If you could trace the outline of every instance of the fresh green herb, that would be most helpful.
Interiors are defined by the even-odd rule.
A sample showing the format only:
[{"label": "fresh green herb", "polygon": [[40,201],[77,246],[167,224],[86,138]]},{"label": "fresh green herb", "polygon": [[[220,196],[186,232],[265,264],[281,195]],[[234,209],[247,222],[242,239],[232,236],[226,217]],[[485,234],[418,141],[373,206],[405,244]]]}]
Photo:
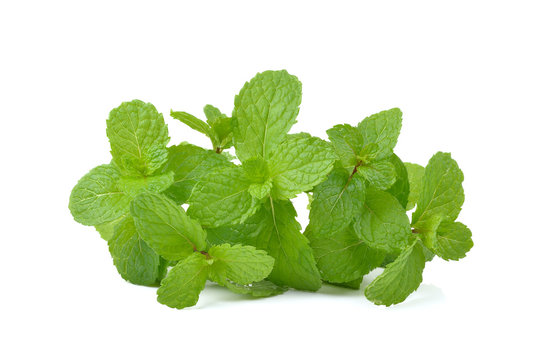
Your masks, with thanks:
[{"label": "fresh green herb", "polygon": [[[336,125],[327,131],[329,142],[305,133],[288,134],[298,115],[302,92],[300,80],[283,70],[262,72],[244,85],[235,99],[232,116],[227,116],[211,105],[204,107],[206,122],[186,112],[171,111],[171,116],[208,137],[213,145],[211,151],[184,142],[168,147],[168,130],[162,115],[151,104],[136,100],[124,103],[111,111],[107,123],[112,158],[109,164],[97,166],[79,180],[71,193],[69,208],[76,221],[95,228],[107,242],[114,263],[121,277],[137,285],[158,286],[158,302],[179,309],[195,305],[208,280],[238,294],[262,297],[282,294],[288,287],[316,292],[323,282],[351,289],[359,289],[365,275],[380,266],[384,271],[364,289],[366,298],[376,304],[388,306],[402,302],[419,287],[426,262],[437,256],[445,260],[461,260],[473,246],[471,231],[457,219],[464,201],[463,174],[450,154],[439,152],[432,157],[426,167],[402,161],[394,152],[402,124],[402,112],[398,109],[392,109],[369,116],[355,126],[347,124]],[[291,199],[302,193],[309,196],[309,224],[303,234]],[[223,151],[233,147],[239,162],[233,163],[234,156]]]}]

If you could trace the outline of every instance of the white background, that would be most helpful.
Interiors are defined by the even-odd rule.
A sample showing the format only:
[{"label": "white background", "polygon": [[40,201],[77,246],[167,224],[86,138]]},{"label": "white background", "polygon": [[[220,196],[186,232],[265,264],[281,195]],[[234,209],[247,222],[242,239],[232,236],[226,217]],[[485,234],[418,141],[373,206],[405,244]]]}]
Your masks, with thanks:
[{"label": "white background", "polygon": [[[129,1],[2,1],[0,7],[0,144],[1,150],[0,359],[35,359],[296,358],[414,358],[421,359],[490,358],[538,359],[539,309],[539,186],[540,12],[534,1],[305,1]],[[404,112],[403,130],[396,151],[406,161],[424,164],[437,150],[450,151],[464,172],[466,200],[460,219],[473,230],[475,245],[465,260],[449,263],[438,259],[426,265],[423,284],[405,303],[390,308],[378,307],[367,301],[361,291],[349,291],[325,286],[316,294],[291,291],[279,297],[250,301],[209,284],[196,307],[179,311],[157,304],[154,289],[127,284],[116,273],[104,242],[93,229],[73,222],[67,207],[71,187],[92,167],[110,161],[104,123],[111,108],[135,98],[151,102],[166,116],[173,144],[185,140],[207,147],[210,142],[168,116],[171,108],[202,116],[202,107],[209,102],[230,114],[235,93],[258,71],[285,68],[303,82],[303,101],[295,132],[306,131],[325,138],[325,130],[337,123],[354,123],[375,112],[397,106]],[[305,198],[296,201],[300,221],[306,225]]]}]

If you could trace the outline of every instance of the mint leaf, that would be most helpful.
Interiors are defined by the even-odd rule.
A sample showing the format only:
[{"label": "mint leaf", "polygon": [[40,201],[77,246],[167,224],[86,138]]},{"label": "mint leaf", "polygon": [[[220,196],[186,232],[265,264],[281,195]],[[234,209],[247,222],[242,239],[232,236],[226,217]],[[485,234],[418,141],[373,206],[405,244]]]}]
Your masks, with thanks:
[{"label": "mint leaf", "polygon": [[377,305],[384,305],[388,306],[402,302],[413,292],[417,289],[422,281],[422,273],[425,265],[425,261],[422,248],[419,242],[415,242],[402,252],[397,259],[386,267],[382,274],[377,277],[365,290],[365,294],[368,299]]},{"label": "mint leaf", "polygon": [[357,167],[357,171],[359,175],[376,188],[381,190],[385,190],[391,187],[396,180],[396,171],[392,162],[388,160],[379,161]]},{"label": "mint leaf", "polygon": [[251,182],[247,177],[243,169],[240,166],[219,168],[201,177],[200,180],[193,189],[192,194],[188,202],[190,206],[187,213],[198,220],[204,226],[216,227],[227,224],[234,224],[243,222],[250,216],[254,214],[260,206],[260,202],[251,195],[249,191]]},{"label": "mint leaf", "polygon": [[204,112],[207,118],[207,123],[209,124],[218,140],[217,148],[214,149],[220,153],[222,149],[228,148],[232,146],[232,119],[223,114],[215,107],[211,105],[205,105]]},{"label": "mint leaf", "polygon": [[254,216],[248,219],[242,224],[221,227],[207,230],[208,234],[208,241],[212,244],[226,243],[251,245],[265,251],[275,259],[274,268],[268,279],[278,285],[288,286],[301,290],[316,291],[321,285],[320,276],[307,238],[300,232],[301,228],[300,224],[295,220],[296,212],[290,201],[277,201],[269,199]]},{"label": "mint leaf", "polygon": [[462,185],[463,179],[463,175],[456,162],[451,157],[449,153],[438,152],[430,160],[426,168],[422,183],[422,189],[416,210],[413,214],[412,219],[412,223],[414,228],[421,231],[434,231],[442,219],[451,222],[457,218],[464,200],[464,193]]},{"label": "mint leaf", "polygon": [[94,226],[100,235],[104,240],[108,241],[113,238],[114,233],[114,229],[117,224],[125,218],[129,214],[125,214],[111,221],[100,224]]},{"label": "mint leaf", "polygon": [[362,282],[363,281],[363,277],[360,277],[360,278],[347,282],[342,283],[338,283],[328,282],[329,284],[340,287],[356,290],[359,290]]},{"label": "mint leaf", "polygon": [[257,282],[247,285],[241,285],[234,283],[230,281],[226,281],[224,284],[228,289],[237,294],[250,295],[254,297],[265,297],[277,295],[284,293],[288,289],[285,287],[279,286],[267,280],[262,280],[264,281]]},{"label": "mint leaf", "polygon": [[359,129],[348,124],[344,124],[342,125],[337,125],[327,131],[328,136],[344,168],[346,168],[350,174],[358,164],[363,146],[363,141],[361,133]]},{"label": "mint leaf", "polygon": [[270,157],[268,164],[269,170],[273,185],[272,192],[273,197],[280,200],[286,200],[295,197],[298,193],[311,190],[316,185],[323,181],[331,170],[335,160],[335,156],[329,144],[321,139],[304,134],[296,134],[294,135],[288,135],[284,141],[277,147]]},{"label": "mint leaf", "polygon": [[190,255],[195,250],[202,251],[206,249],[206,233],[196,221],[188,217],[182,208],[164,195],[151,193],[143,193],[136,197],[131,204],[131,214],[134,219],[137,231],[150,247],[165,259],[173,261],[182,259]]},{"label": "mint leaf", "polygon": [[273,149],[281,143],[292,126],[296,121],[301,101],[301,84],[296,77],[284,71],[267,71],[258,74],[251,80],[245,84],[236,97],[232,123],[234,142],[237,156],[242,161],[252,158],[261,157],[266,160]]},{"label": "mint leaf", "polygon": [[211,266],[223,264],[223,268],[227,278],[233,282],[240,285],[246,285],[260,281],[267,277],[272,270],[274,263],[274,259],[267,255],[265,251],[259,250],[252,246],[222,244],[210,248],[209,253],[215,263]]},{"label": "mint leaf", "polygon": [[385,111],[382,111],[366,118],[357,125],[363,137],[364,144],[376,144],[378,147],[374,159],[378,160],[386,158],[392,155],[395,146],[401,129],[402,118],[402,114],[400,110],[396,108]]},{"label": "mint leaf", "polygon": [[466,254],[473,246],[472,235],[471,231],[467,227],[467,226],[459,222],[455,222],[451,223],[442,223],[438,228],[435,240],[431,247],[434,253],[445,260],[458,260],[466,256]]},{"label": "mint leaf", "polygon": [[165,192],[165,194],[180,204],[185,203],[190,196],[193,188],[202,176],[221,167],[234,167],[223,154],[218,154],[213,151],[204,149],[194,145],[183,143],[176,146],[171,146],[168,150],[168,160],[163,169],[164,172],[172,171],[174,174],[174,182]]},{"label": "mint leaf", "polygon": [[127,174],[140,175],[151,175],[159,169],[167,160],[167,153],[166,146],[169,141],[168,130],[162,116],[152,104],[143,102],[139,100],[134,100],[130,102],[125,102],[111,111],[107,120],[107,135],[109,139],[114,162]]},{"label": "mint leaf", "polygon": [[397,155],[393,154],[388,160],[392,163],[396,173],[396,180],[394,183],[387,191],[395,197],[399,201],[403,208],[406,208],[408,201],[409,196],[410,188],[408,177],[407,169],[404,164],[401,160]]},{"label": "mint leaf", "polygon": [[144,177],[134,177],[130,176],[122,177],[118,180],[118,188],[123,192],[131,197],[134,197],[141,193],[146,192],[151,192],[160,193],[167,189],[174,181],[174,175],[171,171],[163,174],[159,175]]},{"label": "mint leaf", "polygon": [[320,288],[321,284],[320,276],[313,256],[313,252],[306,237],[300,232],[301,228],[300,224],[295,220],[296,212],[290,201],[270,201],[265,208],[269,217],[266,225],[270,224],[270,231],[261,235],[268,238],[262,241],[267,244],[265,249],[275,260],[274,269],[269,277],[269,280],[279,285],[289,286],[301,290],[315,291]]},{"label": "mint leaf", "polygon": [[75,220],[84,225],[97,225],[114,220],[123,215],[129,212],[129,206],[130,198],[120,190],[117,184],[120,178],[120,174],[117,168],[113,165],[100,165],[81,178],[71,192],[69,203],[69,208]]},{"label": "mint leaf", "polygon": [[323,280],[334,283],[342,283],[352,281],[361,277],[380,265],[384,259],[385,255],[383,251],[372,249],[366,245],[366,243],[359,239],[350,226],[330,237],[320,237],[314,234],[310,229],[311,224],[306,230],[305,234],[308,238],[313,249],[314,255]]},{"label": "mint leaf", "polygon": [[180,262],[172,268],[167,276],[161,283],[161,285],[157,292],[158,296],[157,301],[170,307],[180,309],[187,307],[194,306],[198,301],[199,295],[205,286],[209,271],[209,265],[205,255],[195,252]]},{"label": "mint leaf", "polygon": [[173,118],[178,120],[185,124],[194,130],[199,132],[209,137],[212,141],[213,144],[215,140],[215,135],[208,124],[202,120],[186,112],[174,111],[171,110],[170,114]]},{"label": "mint leaf", "polygon": [[396,198],[386,192],[372,188],[368,188],[362,213],[354,225],[355,232],[368,246],[388,252],[398,252],[408,246],[411,232],[409,220],[405,211]]},{"label": "mint leaf", "polygon": [[210,127],[214,127],[217,122],[221,119],[226,117],[219,109],[211,105],[206,105],[203,110],[207,119],[207,122]]},{"label": "mint leaf", "polygon": [[422,181],[424,174],[425,169],[421,166],[416,164],[410,163],[404,163],[407,170],[408,177],[410,188],[406,210],[411,210],[415,207],[417,202],[420,197],[420,193],[422,189]]},{"label": "mint leaf", "polygon": [[313,190],[313,199],[310,206],[311,210],[309,216],[311,229],[315,234],[328,237],[348,226],[353,220],[355,216],[359,215],[362,210],[365,197],[365,186],[358,174],[354,174],[350,175],[348,171],[342,168],[335,168],[330,174],[326,181],[316,186]]},{"label": "mint leaf", "polygon": [[109,241],[109,249],[115,265],[122,278],[132,283],[140,285],[154,285],[159,283],[165,274],[166,261],[153,251],[141,238],[137,232],[132,218],[128,216],[122,219],[116,226],[113,235]]}]

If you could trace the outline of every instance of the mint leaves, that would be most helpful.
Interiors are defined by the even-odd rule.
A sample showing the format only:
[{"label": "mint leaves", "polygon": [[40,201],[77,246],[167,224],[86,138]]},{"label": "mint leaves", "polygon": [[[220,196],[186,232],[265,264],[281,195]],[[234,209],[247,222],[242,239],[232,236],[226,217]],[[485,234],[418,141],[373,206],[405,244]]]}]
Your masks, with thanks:
[{"label": "mint leaves", "polygon": [[[111,111],[106,122],[112,157],[110,163],[98,166],[82,177],[72,190],[68,206],[75,220],[84,225],[93,226],[107,243],[116,269],[125,280],[139,285],[158,286],[157,301],[170,307],[180,309],[195,305],[207,282],[211,281],[240,296],[266,297],[281,294],[289,288],[316,292],[324,282],[353,290],[359,289],[365,275],[380,266],[384,271],[364,289],[366,298],[376,304],[389,306],[403,301],[421,285],[425,263],[436,256],[448,261],[462,259],[473,246],[471,231],[457,219],[464,201],[463,174],[449,153],[438,152],[425,166],[404,162],[393,152],[403,123],[400,109],[392,109],[369,116],[357,124],[339,124],[327,131],[328,141],[303,133],[289,134],[299,112],[303,87],[297,78],[283,70],[262,72],[244,85],[235,98],[231,117],[210,105],[204,106],[205,121],[184,111],[171,111],[170,116],[208,137],[212,146],[206,149],[187,143],[169,146],[168,129],[163,117],[151,104],[136,100],[124,103]],[[303,232],[291,199],[305,192],[310,199],[309,225]],[[233,150],[238,160],[228,152]]]}]

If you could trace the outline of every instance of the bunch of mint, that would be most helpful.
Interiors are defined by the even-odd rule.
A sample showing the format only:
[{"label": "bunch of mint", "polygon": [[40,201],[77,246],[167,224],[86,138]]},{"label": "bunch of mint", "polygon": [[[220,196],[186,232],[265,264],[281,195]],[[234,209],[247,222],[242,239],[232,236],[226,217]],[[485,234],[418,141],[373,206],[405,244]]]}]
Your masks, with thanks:
[{"label": "bunch of mint", "polygon": [[[94,168],[80,180],[71,193],[69,208],[75,220],[85,225],[94,226],[107,242],[115,266],[122,277],[137,285],[158,286],[158,302],[179,309],[195,305],[208,279],[238,294],[260,297],[281,294],[289,288],[316,292],[324,282],[359,290],[364,275],[378,267],[385,269],[365,290],[366,297],[374,303],[388,306],[401,302],[421,284],[424,265],[436,255],[446,260],[460,260],[473,246],[470,229],[456,220],[464,200],[462,172],[448,153],[436,153],[425,167],[404,162],[394,153],[403,117],[399,109],[383,111],[365,119],[357,125],[337,125],[327,131],[329,142],[305,133],[289,134],[298,114],[301,101],[301,82],[285,71],[265,71],[246,83],[235,98],[232,116],[227,116],[211,105],[205,107],[206,122],[185,112],[171,111],[171,116],[211,138],[212,150],[185,143],[168,147],[168,127],[153,105],[136,100],[122,104],[111,112],[107,121],[107,133],[111,146],[112,162]],[[306,192],[310,199],[310,223],[303,233],[291,199]],[[234,147],[235,157],[225,150]],[[415,209],[410,220],[406,212]]]}]

